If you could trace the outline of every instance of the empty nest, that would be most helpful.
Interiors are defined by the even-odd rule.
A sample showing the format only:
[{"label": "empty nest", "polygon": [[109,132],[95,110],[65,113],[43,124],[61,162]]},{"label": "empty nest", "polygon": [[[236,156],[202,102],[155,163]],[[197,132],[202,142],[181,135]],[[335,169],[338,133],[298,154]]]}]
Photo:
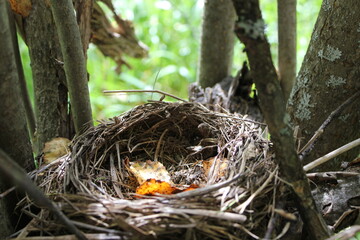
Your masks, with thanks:
[{"label": "empty nest", "polygon": [[[234,114],[212,112],[198,103],[180,103],[152,102],[140,106],[91,128],[73,140],[70,153],[47,165],[41,167],[33,173],[35,181],[89,239],[248,239],[264,237],[273,208],[275,192],[279,185],[277,168],[273,161],[269,142],[263,125]],[[131,161],[150,161],[160,161],[170,174],[173,183],[182,185],[199,184],[199,189],[172,195],[160,195],[139,197],[134,194],[137,186],[136,180],[127,168]],[[23,203],[23,210],[33,218],[26,228],[27,236],[63,236],[69,234],[64,227],[58,224],[47,210],[34,208],[29,200],[27,204]],[[212,159],[210,169],[205,172],[203,162]],[[46,239],[39,237],[35,239]]]}]

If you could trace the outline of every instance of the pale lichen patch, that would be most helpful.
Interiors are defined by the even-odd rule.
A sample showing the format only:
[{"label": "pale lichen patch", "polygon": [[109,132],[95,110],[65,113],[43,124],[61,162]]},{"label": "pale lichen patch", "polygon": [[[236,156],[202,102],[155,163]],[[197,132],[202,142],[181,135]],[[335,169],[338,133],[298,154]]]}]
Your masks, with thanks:
[{"label": "pale lichen patch", "polygon": [[295,113],[295,117],[301,120],[310,120],[311,118],[311,113],[310,108],[315,107],[313,106],[315,105],[310,103],[311,96],[309,93],[303,92],[301,98],[300,96],[300,101]]},{"label": "pale lichen patch", "polygon": [[254,22],[250,20],[244,21],[239,21],[236,26],[243,30],[248,37],[255,39],[264,39],[265,37],[265,24],[263,20],[261,19],[260,19],[255,22]]},{"label": "pale lichen patch", "polygon": [[327,87],[335,87],[340,86],[346,83],[346,79],[332,75],[330,77],[325,83]]},{"label": "pale lichen patch", "polygon": [[[294,96],[300,89],[304,89],[306,86],[309,80],[307,76],[299,75],[291,92],[289,98],[288,103],[289,107],[291,105],[293,105],[293,100]],[[306,68],[304,71],[304,74],[307,74],[308,72],[308,70]]]},{"label": "pale lichen patch", "polygon": [[322,7],[324,11],[327,11],[331,9],[331,7],[330,0],[324,0],[323,3]]},{"label": "pale lichen patch", "polygon": [[287,113],[285,113],[283,120],[286,125],[291,127],[291,118],[289,114]]},{"label": "pale lichen patch", "polygon": [[312,35],[313,40],[317,40],[319,37],[319,36],[318,32],[314,31],[313,36]]},{"label": "pale lichen patch", "polygon": [[337,48],[335,48],[329,45],[327,45],[327,47],[318,51],[318,56],[323,59],[325,59],[332,62],[336,60],[336,59],[340,59],[342,52]]},{"label": "pale lichen patch", "polygon": [[350,113],[346,113],[348,114],[341,115],[339,118],[341,121],[346,122],[346,120],[350,117]]}]

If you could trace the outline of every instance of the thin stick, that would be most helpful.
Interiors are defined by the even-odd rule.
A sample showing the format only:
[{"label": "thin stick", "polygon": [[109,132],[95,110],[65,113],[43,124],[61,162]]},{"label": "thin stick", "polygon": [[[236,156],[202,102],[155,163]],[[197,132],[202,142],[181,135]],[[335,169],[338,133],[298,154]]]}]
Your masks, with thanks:
[{"label": "thin stick", "polygon": [[229,179],[223,182],[217,183],[216,184],[207,186],[203,188],[199,188],[191,191],[187,191],[179,193],[172,195],[160,195],[165,198],[176,199],[191,197],[199,196],[207,194],[227,186],[238,180],[245,175],[242,174],[244,173],[240,173],[236,175],[231,179]]},{"label": "thin stick", "polygon": [[320,178],[321,179],[326,179],[330,178],[333,179],[349,177],[356,176],[360,174],[360,173],[356,172],[351,172],[337,171],[333,172],[332,171],[328,172],[323,172],[307,173],[306,176],[310,179]]},{"label": "thin stick", "polygon": [[161,135],[159,140],[157,144],[156,151],[155,149],[154,161],[156,162],[158,161],[158,157],[160,152],[161,143],[163,139],[165,134],[167,133],[168,129],[165,129],[165,130]]},{"label": "thin stick", "polygon": [[325,240],[343,240],[350,239],[350,238],[355,236],[360,230],[360,225],[354,225],[347,229],[343,230],[343,231],[338,233],[327,239]]},{"label": "thin stick", "polygon": [[308,149],[308,148],[312,143],[313,145],[316,139],[317,141],[318,137],[325,131],[322,129],[318,129],[315,133],[311,138],[304,146],[299,152],[300,154],[304,152],[304,151]]},{"label": "thin stick", "polygon": [[169,93],[163,92],[165,91],[157,90],[105,90],[102,92],[106,94],[117,93],[158,93],[166,96],[171,97],[177,100],[185,102],[189,102],[185,100]]},{"label": "thin stick", "polygon": [[360,96],[360,91],[358,91],[344,102],[329,115],[329,116],[323,123],[315,133],[314,135],[300,152],[299,157],[300,160],[303,160],[309,153],[312,150],[318,139],[320,137],[324,130],[335,117],[339,116],[342,111],[351,103],[358,97]]},{"label": "thin stick", "polygon": [[357,139],[333,151],[317,159],[303,167],[303,168],[305,172],[310,170],[316,167],[345,152],[351,149],[360,145],[360,138]]}]

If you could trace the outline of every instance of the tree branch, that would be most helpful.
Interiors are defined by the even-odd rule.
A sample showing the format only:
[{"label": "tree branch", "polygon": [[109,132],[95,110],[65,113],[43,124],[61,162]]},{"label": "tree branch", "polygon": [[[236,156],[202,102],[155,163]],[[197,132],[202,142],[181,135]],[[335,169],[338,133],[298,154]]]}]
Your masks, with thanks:
[{"label": "tree branch", "polygon": [[285,97],[285,102],[288,99],[296,78],[296,4],[297,0],[278,0],[278,42],[279,40],[278,49],[278,62],[280,83],[282,88],[283,93]]},{"label": "tree branch", "polygon": [[51,0],[51,7],[60,42],[60,44],[64,60],[64,65],[72,110],[76,132],[79,133],[84,127],[93,126],[89,92],[87,82],[87,75],[85,59],[78,26],[76,21],[73,4],[71,0]]},{"label": "tree branch", "polygon": [[360,145],[360,138],[357,139],[333,151],[315,160],[304,166],[304,171],[308,171],[330,160],[341,154],[354,148]]},{"label": "tree branch", "polygon": [[30,99],[26,84],[26,82],[22,65],[19,48],[16,27],[15,23],[14,16],[9,6],[7,9],[9,20],[10,29],[13,46],[14,52],[15,61],[16,63],[19,80],[19,85],[21,93],[21,98],[23,102],[25,110],[26,117],[29,130],[31,139],[34,139],[35,128],[36,128],[34,111],[33,110]]},{"label": "tree branch", "polygon": [[288,182],[295,196],[300,212],[302,218],[312,239],[323,239],[331,235],[322,217],[317,211],[314,199],[312,197],[310,187],[297,155],[291,129],[289,125],[290,117],[285,111],[285,100],[272,62],[269,43],[267,42],[264,31],[265,25],[262,18],[258,0],[233,0],[238,17],[235,27],[235,32],[238,37],[245,45],[253,78],[259,93],[260,106],[268,126],[274,146],[276,155],[275,159],[279,165],[282,176],[286,182]]}]

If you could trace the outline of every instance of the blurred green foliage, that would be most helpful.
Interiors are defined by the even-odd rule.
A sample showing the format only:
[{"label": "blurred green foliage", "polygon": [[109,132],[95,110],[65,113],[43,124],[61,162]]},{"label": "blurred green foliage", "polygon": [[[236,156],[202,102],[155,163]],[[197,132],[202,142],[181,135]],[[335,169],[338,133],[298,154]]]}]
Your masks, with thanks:
[{"label": "blurred green foliage", "polygon": [[[92,44],[88,52],[88,71],[90,75],[89,85],[94,116],[95,119],[101,119],[117,115],[131,108],[135,105],[145,102],[149,99],[160,99],[159,95],[147,93],[104,95],[102,90],[139,89],[159,89],[173,94],[182,98],[187,98],[187,85],[196,80],[197,63],[200,41],[203,1],[185,0],[113,0],[116,10],[123,18],[133,21],[137,37],[149,47],[149,57],[145,59],[136,59],[126,58],[132,69],[123,68],[120,75],[115,72],[116,65],[111,59],[104,57]],[[306,51],[313,27],[321,4],[321,0],[298,0],[297,16],[298,24],[298,68],[300,68],[301,62]],[[260,0],[263,13],[267,26],[267,34],[272,50],[274,64],[277,65],[277,25],[276,0]],[[242,45],[237,41],[234,57],[233,74],[240,68],[245,57]],[[31,78],[31,71],[26,46],[21,43],[21,49],[26,77],[29,83],[29,88],[32,93]],[[170,101],[173,99],[165,98]]]}]

